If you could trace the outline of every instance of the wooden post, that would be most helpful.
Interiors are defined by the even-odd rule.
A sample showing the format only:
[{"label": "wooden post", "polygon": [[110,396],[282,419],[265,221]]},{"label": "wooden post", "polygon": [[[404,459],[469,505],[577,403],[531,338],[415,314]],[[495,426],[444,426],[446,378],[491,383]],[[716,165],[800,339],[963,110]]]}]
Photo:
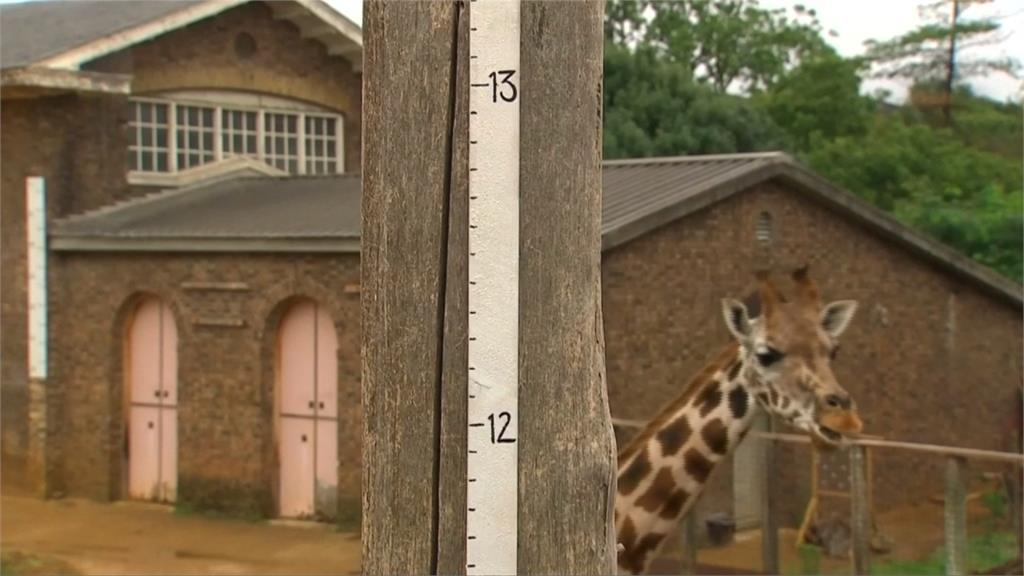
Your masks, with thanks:
[{"label": "wooden post", "polygon": [[681,567],[681,574],[686,575],[690,575],[697,574],[697,554],[698,550],[697,529],[697,514],[696,507],[692,507],[681,521],[681,556],[682,560]]},{"label": "wooden post", "polygon": [[521,32],[522,99],[521,104],[520,237],[521,241],[520,318],[519,572],[524,574],[615,573],[616,563],[615,537],[612,520],[615,485],[615,441],[609,413],[605,377],[600,271],[602,173],[601,168],[603,16],[604,2],[597,0],[578,2],[524,1]]},{"label": "wooden post", "polygon": [[[764,469],[762,475],[763,486],[762,491],[763,502],[761,507],[762,517],[761,527],[762,533],[762,572],[768,574],[780,574],[778,527],[777,511],[773,500],[775,481],[775,454],[776,448],[774,440],[764,439]],[[775,423],[774,418],[769,418],[768,433],[775,432]]]},{"label": "wooden post", "polygon": [[870,560],[871,514],[868,493],[868,484],[866,460],[866,453],[867,448],[861,445],[849,446],[850,486],[851,493],[852,539],[854,574],[870,574]]},{"label": "wooden post", "polygon": [[[468,163],[468,2],[415,2],[364,1],[363,194],[362,234],[363,440],[363,570],[364,574],[465,573],[467,241]],[[606,395],[600,285],[602,2],[523,2],[521,31],[520,178],[519,458],[518,573],[614,573],[616,556],[611,518],[615,483],[614,440]]]},{"label": "wooden post", "polygon": [[966,502],[967,464],[966,459],[959,457],[948,457],[946,463],[945,525],[946,575],[966,576],[967,572],[967,535]]}]

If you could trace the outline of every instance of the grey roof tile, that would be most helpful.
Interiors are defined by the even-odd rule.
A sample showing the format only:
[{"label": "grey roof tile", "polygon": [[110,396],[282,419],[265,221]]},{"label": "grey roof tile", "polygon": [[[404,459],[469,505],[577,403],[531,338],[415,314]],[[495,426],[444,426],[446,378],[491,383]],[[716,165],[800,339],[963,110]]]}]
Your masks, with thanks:
[{"label": "grey roof tile", "polygon": [[84,44],[145,23],[201,3],[203,0],[43,0],[0,5],[0,68],[26,66]]}]

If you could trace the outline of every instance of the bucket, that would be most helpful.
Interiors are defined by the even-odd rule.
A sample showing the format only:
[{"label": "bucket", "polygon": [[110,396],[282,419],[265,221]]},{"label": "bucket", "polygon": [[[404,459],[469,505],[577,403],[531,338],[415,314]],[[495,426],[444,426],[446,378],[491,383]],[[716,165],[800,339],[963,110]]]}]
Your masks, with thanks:
[{"label": "bucket", "polygon": [[705,520],[710,543],[714,546],[721,546],[730,543],[735,535],[736,525],[735,520],[728,515],[723,513],[717,513],[708,516]]}]

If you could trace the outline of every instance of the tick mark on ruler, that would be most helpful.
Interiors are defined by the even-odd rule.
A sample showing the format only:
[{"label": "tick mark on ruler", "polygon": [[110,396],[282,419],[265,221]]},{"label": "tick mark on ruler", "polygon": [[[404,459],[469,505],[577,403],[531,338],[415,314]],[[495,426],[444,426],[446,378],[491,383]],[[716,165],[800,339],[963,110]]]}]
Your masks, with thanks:
[{"label": "tick mark on ruler", "polygon": [[477,454],[477,451],[475,450],[469,450],[469,453],[472,454]]},{"label": "tick mark on ruler", "polygon": [[478,537],[474,536],[468,536],[467,538],[470,540],[474,540]]},{"label": "tick mark on ruler", "polygon": [[478,168],[474,167],[471,167],[470,170],[470,172],[473,172],[478,171]]},{"label": "tick mark on ruler", "polygon": [[477,510],[474,508],[469,508],[468,510],[471,512],[475,512]]},{"label": "tick mark on ruler", "polygon": [[469,425],[472,427],[480,427],[484,426],[484,423],[473,423]]},{"label": "tick mark on ruler", "polygon": [[474,87],[488,87],[491,85],[488,83],[471,83],[471,86]]}]

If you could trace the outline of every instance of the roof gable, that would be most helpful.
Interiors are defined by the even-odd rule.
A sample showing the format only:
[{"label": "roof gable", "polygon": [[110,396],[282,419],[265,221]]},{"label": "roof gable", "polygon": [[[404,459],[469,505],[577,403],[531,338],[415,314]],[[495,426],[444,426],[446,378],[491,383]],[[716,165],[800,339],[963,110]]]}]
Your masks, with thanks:
[{"label": "roof gable", "polygon": [[[83,63],[212,16],[251,0],[198,0],[130,1],[112,2],[108,0],[43,0],[0,6],[0,69],[30,66],[77,70]],[[315,38],[328,46],[329,53],[345,57],[358,65],[361,60],[362,34],[359,27],[320,0],[293,0],[270,3],[277,17],[293,21],[303,32],[304,37]]]}]

